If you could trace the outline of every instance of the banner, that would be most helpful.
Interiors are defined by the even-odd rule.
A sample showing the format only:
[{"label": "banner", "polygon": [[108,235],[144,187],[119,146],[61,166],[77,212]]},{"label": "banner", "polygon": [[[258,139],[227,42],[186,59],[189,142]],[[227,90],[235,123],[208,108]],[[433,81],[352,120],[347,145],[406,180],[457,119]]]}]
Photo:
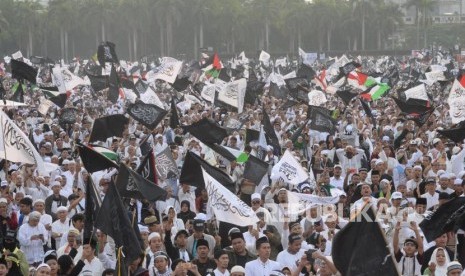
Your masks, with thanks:
[{"label": "banner", "polygon": [[218,221],[220,221],[229,223],[244,227],[251,225],[255,225],[259,220],[252,208],[245,203],[236,195],[231,192],[215,179],[211,176],[202,168],[203,177],[205,182],[205,187],[207,191],[209,200],[207,210],[207,217],[212,217],[213,213]]},{"label": "banner", "polygon": [[214,101],[216,88],[215,84],[208,84],[206,82],[202,89],[201,93],[201,97],[207,101],[211,102],[212,104]]},{"label": "banner", "polygon": [[422,84],[417,86],[416,86],[404,91],[405,97],[406,95],[406,100],[411,99],[409,98],[419,99],[427,101],[430,101],[426,92],[426,88],[424,84]]}]

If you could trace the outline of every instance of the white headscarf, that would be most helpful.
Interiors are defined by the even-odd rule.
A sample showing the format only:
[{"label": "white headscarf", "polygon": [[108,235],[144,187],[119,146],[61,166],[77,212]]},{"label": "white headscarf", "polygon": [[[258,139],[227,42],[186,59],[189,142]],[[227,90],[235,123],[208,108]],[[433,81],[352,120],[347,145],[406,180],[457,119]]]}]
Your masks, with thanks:
[{"label": "white headscarf", "polygon": [[[441,247],[437,247],[433,252],[431,256],[431,258],[428,264],[430,265],[433,263],[437,264],[436,265],[435,275],[447,275],[447,267],[450,261],[449,255],[445,248]],[[440,250],[442,250],[445,256],[445,263],[441,266],[440,267],[437,263],[437,252]]]}]

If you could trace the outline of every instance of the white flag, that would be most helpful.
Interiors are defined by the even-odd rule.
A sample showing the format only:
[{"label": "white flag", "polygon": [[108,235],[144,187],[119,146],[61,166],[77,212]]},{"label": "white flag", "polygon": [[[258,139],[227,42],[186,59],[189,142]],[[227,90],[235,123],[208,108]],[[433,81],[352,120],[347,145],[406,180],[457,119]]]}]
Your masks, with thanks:
[{"label": "white flag", "polygon": [[61,72],[62,76],[66,89],[66,91],[69,91],[79,85],[90,85],[90,81],[89,83],[87,83],[81,78],[75,75],[65,68],[61,68]]},{"label": "white flag", "polygon": [[327,102],[326,96],[325,95],[322,91],[316,90],[312,90],[312,91],[308,93],[309,103],[309,105],[317,106],[321,106],[323,104]]},{"label": "white flag", "polygon": [[43,160],[28,138],[22,130],[2,111],[0,111],[0,134],[1,132],[0,138],[0,157],[4,159],[8,160],[12,162],[19,162],[29,164],[37,164],[37,168],[40,173],[46,173]]},{"label": "white flag", "polygon": [[208,194],[208,202],[207,217],[212,214],[215,214],[217,220],[237,225],[243,227],[256,224],[259,220],[252,208],[245,203],[236,195],[231,192],[215,179],[211,177],[202,167],[202,171],[206,189]]},{"label": "white flag", "polygon": [[285,151],[282,157],[277,164],[273,166],[271,174],[271,179],[275,180],[282,179],[284,182],[296,185],[305,181],[309,178],[308,174],[302,167],[299,163],[289,151]]},{"label": "white flag", "polygon": [[425,85],[423,84],[416,86],[409,89],[404,92],[407,100],[411,98],[415,99],[419,99],[427,101],[429,101],[428,94],[427,96]]},{"label": "white flag", "polygon": [[147,90],[144,93],[140,94],[140,100],[145,103],[148,104],[153,104],[158,106],[159,107],[164,109],[164,105],[163,104],[158,97],[153,89],[149,86]]},{"label": "white flag", "polygon": [[182,61],[169,57],[165,57],[161,59],[161,65],[155,69],[154,79],[160,79],[171,84],[175,82],[177,76],[181,69],[182,65]]},{"label": "white flag", "polygon": [[38,112],[43,115],[45,116],[48,112],[48,111],[54,104],[53,102],[47,99],[44,98],[40,100],[40,104],[38,108]]},{"label": "white flag", "polygon": [[323,197],[311,194],[306,194],[287,191],[288,202],[293,203],[289,205],[291,214],[299,214],[309,209],[314,205],[325,205],[336,204],[339,202],[340,196]]},{"label": "white flag", "polygon": [[261,61],[265,66],[269,66],[270,59],[271,55],[266,52],[262,50],[259,57],[259,61]]},{"label": "white flag", "polygon": [[66,88],[61,71],[61,69],[57,64],[52,70],[52,82],[58,89],[60,93],[66,93]]},{"label": "white flag", "polygon": [[450,108],[449,110],[451,119],[453,124],[457,124],[465,120],[465,89],[460,83],[457,79],[455,79],[448,98],[448,103]]},{"label": "white flag", "polygon": [[247,82],[245,78],[240,79],[226,84],[226,86],[218,93],[218,100],[223,102],[234,107],[238,108],[238,113],[242,113],[243,109],[245,92],[246,92]]},{"label": "white flag", "polygon": [[201,97],[207,101],[212,102],[213,104],[215,95],[215,90],[216,86],[213,84],[205,83],[205,84],[202,89],[201,93]]}]

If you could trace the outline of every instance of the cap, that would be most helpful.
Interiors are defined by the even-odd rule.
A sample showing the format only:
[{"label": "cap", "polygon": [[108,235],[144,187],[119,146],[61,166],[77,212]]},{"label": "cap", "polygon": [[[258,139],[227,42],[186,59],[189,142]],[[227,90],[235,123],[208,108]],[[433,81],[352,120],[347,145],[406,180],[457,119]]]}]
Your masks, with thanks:
[{"label": "cap", "polygon": [[144,219],[144,223],[147,225],[155,224],[159,224],[159,222],[156,216],[149,216]]},{"label": "cap", "polygon": [[462,271],[462,266],[459,262],[455,261],[451,261],[453,262],[449,262],[447,266],[447,273],[448,273],[454,270],[458,270]]},{"label": "cap", "polygon": [[148,237],[148,241],[150,241],[154,238],[160,238],[161,240],[161,235],[157,232],[152,232]]},{"label": "cap", "polygon": [[269,241],[267,237],[265,236],[262,237],[256,240],[255,245],[256,245],[256,249],[258,249],[261,245],[265,243],[269,243]]},{"label": "cap", "polygon": [[41,215],[38,211],[34,211],[29,214],[29,217],[30,221],[32,219],[40,220]]},{"label": "cap", "polygon": [[391,195],[391,199],[402,199],[403,197],[401,193],[399,192],[395,192]]},{"label": "cap", "polygon": [[411,140],[409,144],[412,145],[417,145],[416,141],[415,140]]},{"label": "cap", "polygon": [[59,208],[58,206],[56,213],[57,211],[57,213],[66,211],[67,213],[68,209],[68,208],[64,206],[60,206]]},{"label": "cap", "polygon": [[457,178],[456,180],[455,178],[454,185],[462,185],[463,184],[463,180],[459,178]]},{"label": "cap", "polygon": [[416,205],[427,205],[427,199],[425,198],[420,197],[416,199]]},{"label": "cap", "polygon": [[423,170],[421,166],[419,165],[417,165],[412,168],[415,170]]},{"label": "cap", "polygon": [[389,136],[383,136],[382,139],[382,141],[389,142],[390,140]]},{"label": "cap", "polygon": [[454,154],[454,155],[459,153],[461,149],[459,148],[461,147],[454,146],[452,150],[452,154]]},{"label": "cap", "polygon": [[220,257],[226,254],[227,256],[228,252],[227,251],[223,249],[218,249],[220,250],[215,250],[214,255],[214,259],[218,260]]},{"label": "cap", "polygon": [[0,198],[0,204],[8,204],[8,202],[6,198]]},{"label": "cap", "polygon": [[164,252],[162,251],[158,251],[154,253],[153,258],[154,260],[158,258],[165,258],[167,260],[169,259],[168,255]]},{"label": "cap", "polygon": [[138,224],[139,232],[142,233],[149,233],[148,227],[140,224]]},{"label": "cap", "polygon": [[184,235],[186,238],[189,237],[189,234],[186,230],[182,229],[178,231],[175,236],[175,241],[179,236]]},{"label": "cap", "polygon": [[228,236],[231,236],[232,233],[241,233],[240,229],[236,227],[231,228],[228,232]]},{"label": "cap", "polygon": [[430,177],[426,178],[425,182],[426,184],[431,183],[436,183],[436,179],[433,177]]},{"label": "cap", "polygon": [[203,239],[199,239],[197,240],[196,249],[198,249],[198,247],[202,246],[206,246],[208,249],[209,247],[208,241],[202,238]]},{"label": "cap", "polygon": [[418,245],[417,241],[413,238],[408,238],[404,241],[404,245],[411,242],[412,243],[417,247],[418,247]]},{"label": "cap", "polygon": [[340,164],[336,164],[335,166],[334,164],[334,168],[338,168],[342,169],[342,166]]},{"label": "cap", "polygon": [[450,198],[449,194],[445,192],[441,192],[440,194],[439,192],[439,198],[437,199],[442,200],[446,200],[450,199]]},{"label": "cap", "polygon": [[384,161],[380,159],[379,159],[375,162],[375,166],[376,165],[384,164]]},{"label": "cap", "polygon": [[434,145],[441,141],[442,140],[438,138],[434,138],[432,142],[432,145]]},{"label": "cap", "polygon": [[203,231],[205,227],[205,223],[204,220],[195,219],[193,223],[193,226],[194,230],[199,231]]},{"label": "cap", "polygon": [[67,165],[71,162],[67,159],[65,159],[62,163],[62,165]]},{"label": "cap", "polygon": [[6,180],[2,180],[0,186],[3,187],[8,186],[8,182]]},{"label": "cap", "polygon": [[293,243],[295,241],[301,240],[303,239],[302,236],[301,236],[297,234],[292,234],[288,236],[288,241],[289,243]]},{"label": "cap", "polygon": [[231,274],[234,273],[244,273],[245,275],[245,269],[241,266],[237,265],[232,267],[230,272]]},{"label": "cap", "polygon": [[258,200],[256,199],[261,200],[261,195],[258,193],[253,193],[251,196],[251,200],[253,201],[254,200]]},{"label": "cap", "polygon": [[57,181],[53,181],[50,186],[51,186],[52,189],[54,186],[60,186],[61,188],[61,183]]}]

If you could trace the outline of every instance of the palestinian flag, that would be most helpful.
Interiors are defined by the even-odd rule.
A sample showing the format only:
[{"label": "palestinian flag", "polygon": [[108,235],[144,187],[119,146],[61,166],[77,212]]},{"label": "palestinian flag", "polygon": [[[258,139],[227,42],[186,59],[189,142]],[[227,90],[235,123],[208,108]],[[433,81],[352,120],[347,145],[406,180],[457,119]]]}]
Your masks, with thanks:
[{"label": "palestinian flag", "polygon": [[24,103],[24,92],[26,89],[26,85],[23,84],[19,82],[18,82],[14,84],[11,90],[13,93],[10,98],[10,100],[12,100],[18,102]]},{"label": "palestinian flag", "polygon": [[377,84],[371,88],[366,92],[360,95],[362,98],[368,101],[373,101],[377,100],[383,96],[388,92],[390,88],[387,84],[380,83],[378,84]]},{"label": "palestinian flag", "polygon": [[221,62],[216,52],[213,57],[212,63],[210,65],[206,67],[205,76],[208,78],[215,78],[215,79],[219,77],[222,66]]},{"label": "palestinian flag", "polygon": [[89,147],[100,154],[113,161],[116,162],[118,161],[118,154],[113,151],[110,150],[104,147],[97,146],[91,145],[89,145]]},{"label": "palestinian flag", "polygon": [[371,87],[377,84],[376,80],[372,77],[368,75],[361,72],[353,71],[348,74],[347,77],[348,84],[355,88],[362,90],[366,90]]}]

